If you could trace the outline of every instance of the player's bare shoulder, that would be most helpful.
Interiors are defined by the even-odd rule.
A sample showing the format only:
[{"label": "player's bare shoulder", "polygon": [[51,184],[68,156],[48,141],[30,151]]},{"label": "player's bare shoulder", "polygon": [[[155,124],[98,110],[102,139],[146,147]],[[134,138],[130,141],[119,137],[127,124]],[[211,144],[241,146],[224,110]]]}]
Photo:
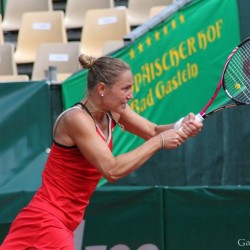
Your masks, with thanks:
[{"label": "player's bare shoulder", "polygon": [[79,106],[75,106],[66,111],[63,117],[63,122],[65,126],[69,129],[71,128],[75,129],[79,127],[80,128],[82,129],[90,127],[94,127],[94,123],[93,119],[90,114],[87,113],[86,110],[83,109]]}]

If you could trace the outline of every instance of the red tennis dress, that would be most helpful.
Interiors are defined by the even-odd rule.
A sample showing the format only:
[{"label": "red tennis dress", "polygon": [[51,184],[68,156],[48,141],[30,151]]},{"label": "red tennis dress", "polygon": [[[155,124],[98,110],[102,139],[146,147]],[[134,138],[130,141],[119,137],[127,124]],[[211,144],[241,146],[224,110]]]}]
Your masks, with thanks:
[{"label": "red tennis dress", "polygon": [[[0,248],[2,250],[13,250],[34,249],[45,250],[55,249],[74,250],[73,239],[73,232],[83,219],[85,210],[88,204],[90,198],[102,176],[96,168],[84,158],[80,151],[77,147],[66,147],[55,142],[52,145],[51,150],[42,175],[42,184],[28,205],[22,209],[12,224],[8,234]],[[115,125],[112,116],[108,115],[109,121],[109,135],[107,139],[96,126],[96,133],[107,143],[108,147],[112,150],[112,131]],[[88,111],[83,104],[82,107]],[[80,108],[76,106],[72,108]]]}]

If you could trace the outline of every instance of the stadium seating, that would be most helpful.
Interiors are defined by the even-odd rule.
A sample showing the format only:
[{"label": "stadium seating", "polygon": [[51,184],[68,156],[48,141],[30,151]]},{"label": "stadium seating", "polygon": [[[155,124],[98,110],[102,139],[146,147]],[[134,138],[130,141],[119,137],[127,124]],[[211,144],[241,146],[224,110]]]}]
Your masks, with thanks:
[{"label": "stadium seating", "polygon": [[65,15],[64,22],[66,29],[78,28],[82,28],[84,26],[84,22],[86,14],[87,11],[93,9],[109,8],[113,8],[114,6],[114,0],[83,0],[67,0],[65,10]]},{"label": "stadium seating", "polygon": [[154,6],[150,8],[149,14],[149,18],[151,18],[155,16],[161,12],[161,11],[167,7],[166,5],[161,5],[163,6],[160,5],[158,6]]},{"label": "stadium seating", "polygon": [[120,40],[112,40],[105,42],[103,46],[102,55],[106,55],[111,53],[123,47],[124,45],[124,41]]},{"label": "stadium seating", "polygon": [[0,75],[17,75],[17,66],[14,60],[14,45],[11,43],[5,43],[0,45]]},{"label": "stadium seating", "polygon": [[0,83],[15,82],[24,82],[29,81],[29,79],[28,75],[0,75]]},{"label": "stadium seating", "polygon": [[39,46],[37,52],[33,68],[32,76],[32,80],[41,80],[45,78],[45,71],[51,66],[56,66],[57,70],[57,79],[60,83],[62,81],[70,75],[74,73],[79,70],[79,66],[78,59],[80,52],[80,42],[69,42],[67,43],[44,43]]},{"label": "stadium seating", "polygon": [[27,12],[44,11],[52,11],[53,9],[52,4],[52,0],[41,0],[37,1],[31,0],[18,0],[20,1],[12,0],[8,0],[6,6],[5,12],[2,24],[3,31],[15,31],[19,30],[21,23],[22,15]]},{"label": "stadium seating", "polygon": [[20,29],[18,34],[17,41],[16,50],[14,56],[15,60],[17,64],[24,63],[33,63],[35,59],[38,46],[43,43],[49,43],[58,42],[67,43],[67,34],[63,22],[64,15],[63,11],[42,11],[38,12],[28,12],[23,15]]},{"label": "stadium seating", "polygon": [[123,41],[123,37],[130,32],[130,28],[128,23],[127,12],[126,8],[115,8],[111,9],[99,9],[91,10],[87,11],[85,22],[85,25],[82,31],[81,38],[81,52],[87,54],[98,57],[103,55],[103,48],[105,43],[109,41]]},{"label": "stadium seating", "polygon": [[168,5],[174,2],[174,0],[156,0],[152,1],[138,0],[129,0],[128,3],[128,17],[130,26],[137,26],[142,24],[147,21],[150,17],[150,11],[151,7],[155,6],[159,6]]},{"label": "stadium seating", "polygon": [[4,36],[1,24],[2,24],[2,17],[0,14],[0,45],[4,43]]}]

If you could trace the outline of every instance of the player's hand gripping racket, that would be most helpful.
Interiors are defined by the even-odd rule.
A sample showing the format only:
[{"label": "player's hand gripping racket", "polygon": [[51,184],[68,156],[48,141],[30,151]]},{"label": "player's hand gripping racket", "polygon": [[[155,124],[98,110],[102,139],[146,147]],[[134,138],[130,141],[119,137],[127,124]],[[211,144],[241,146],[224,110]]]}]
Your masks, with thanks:
[{"label": "player's hand gripping racket", "polygon": [[[216,89],[212,97],[209,101],[205,106],[196,116],[197,121],[201,121],[212,114],[227,108],[236,107],[234,106],[250,104],[250,37],[242,42],[233,50],[227,59],[224,67],[222,73],[220,80]],[[221,85],[228,97],[233,101],[229,104],[220,107],[208,112],[207,111],[215,99],[221,89]]]}]

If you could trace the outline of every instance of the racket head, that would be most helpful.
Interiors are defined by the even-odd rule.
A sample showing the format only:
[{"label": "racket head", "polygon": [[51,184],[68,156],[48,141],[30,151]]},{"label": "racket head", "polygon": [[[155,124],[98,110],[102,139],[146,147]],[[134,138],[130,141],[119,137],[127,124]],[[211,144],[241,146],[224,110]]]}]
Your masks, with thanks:
[{"label": "racket head", "polygon": [[226,66],[224,69],[223,76],[222,81],[223,79],[223,87],[227,95],[235,102],[241,104],[250,104],[250,38],[246,38],[240,45],[238,45],[235,49],[227,61]]}]

